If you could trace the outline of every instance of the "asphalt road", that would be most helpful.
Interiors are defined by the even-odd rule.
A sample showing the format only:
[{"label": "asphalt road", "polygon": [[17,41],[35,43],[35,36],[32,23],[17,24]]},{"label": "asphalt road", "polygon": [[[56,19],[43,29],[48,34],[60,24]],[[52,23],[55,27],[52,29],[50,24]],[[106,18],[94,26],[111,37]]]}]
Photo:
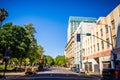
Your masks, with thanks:
[{"label": "asphalt road", "polygon": [[14,77],[14,76],[8,79],[9,80],[100,80],[100,78],[96,76],[90,76],[77,73],[73,72],[70,71],[63,68],[59,68],[53,67],[45,71],[39,72],[38,72],[35,74],[26,76],[22,76]]}]

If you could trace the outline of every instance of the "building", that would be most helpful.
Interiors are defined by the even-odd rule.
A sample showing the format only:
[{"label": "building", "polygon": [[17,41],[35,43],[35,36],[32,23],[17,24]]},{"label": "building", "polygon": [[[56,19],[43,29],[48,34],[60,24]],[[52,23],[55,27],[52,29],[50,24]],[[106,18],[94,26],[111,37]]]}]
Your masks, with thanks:
[{"label": "building", "polygon": [[[75,36],[74,39],[74,55],[75,59],[74,62],[75,66],[80,68],[81,70],[82,66],[82,46],[84,46],[83,41],[83,36],[86,36],[86,33],[90,33],[91,30],[94,29],[95,25],[96,27],[96,21],[97,19],[93,21],[93,19],[91,22],[90,17],[88,22],[81,22],[79,26],[75,32],[74,35]],[[77,35],[80,34],[80,40],[79,41],[75,40],[77,39]]]},{"label": "building", "polygon": [[68,43],[67,44],[65,48],[65,57],[68,59],[67,66],[68,67],[74,66],[74,35],[72,33],[72,36]]},{"label": "building", "polygon": [[[83,65],[82,65],[84,70],[94,72],[101,73],[103,69],[104,68],[108,68],[112,67],[111,64],[111,53],[112,55],[111,50],[112,52],[114,48],[114,53],[117,54],[117,60],[120,60],[120,5],[118,5],[114,10],[105,17],[99,18],[97,22],[98,24],[99,22],[99,25],[95,25],[97,26],[92,30],[91,31],[92,36],[88,37],[89,36],[84,36],[83,39],[83,45],[84,43],[83,50]],[[120,63],[115,65],[116,68],[120,68]]]},{"label": "building", "polygon": [[67,31],[68,34],[67,35],[68,39],[67,37],[67,41],[68,43],[72,35],[76,30],[80,23],[81,22],[85,22],[92,21],[96,20],[96,18],[84,17],[71,16],[69,17],[68,26],[68,33]]},{"label": "building", "polygon": [[[73,43],[77,40],[75,40],[75,34],[74,34],[77,29],[82,22],[86,22],[86,23],[88,22],[89,23],[91,22],[91,23],[96,21],[96,18],[91,18],[91,17],[76,17],[76,16],[71,16],[69,17],[69,22],[68,22],[68,42],[65,48],[65,52],[67,53],[65,55],[68,58],[68,61],[72,62],[73,64],[70,64],[70,66],[69,66],[70,67],[70,66],[74,66],[75,63],[73,63],[78,61],[79,62],[80,60],[77,60],[77,61],[73,60],[74,59],[74,57],[77,57],[77,56],[75,56],[75,53],[76,55],[79,55],[79,51],[78,54],[76,54],[76,51],[74,52],[75,49],[75,46],[74,45],[76,45]],[[73,61],[71,61],[72,59]],[[78,59],[79,59],[79,56]],[[71,48],[71,47],[73,47]],[[78,44],[79,44],[79,43]],[[72,55],[72,56],[71,55]],[[71,57],[70,57],[71,56]],[[71,57],[72,57],[72,58]]]}]

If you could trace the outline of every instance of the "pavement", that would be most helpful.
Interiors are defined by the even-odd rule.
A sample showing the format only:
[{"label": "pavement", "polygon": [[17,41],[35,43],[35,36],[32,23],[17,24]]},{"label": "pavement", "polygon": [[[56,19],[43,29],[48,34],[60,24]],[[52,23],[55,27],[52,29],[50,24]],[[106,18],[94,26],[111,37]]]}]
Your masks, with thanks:
[{"label": "pavement", "polygon": [[[13,75],[21,75],[21,76],[26,74],[24,73],[26,72],[6,72],[5,74],[6,76]],[[3,75],[3,73],[0,73],[0,75]]]},{"label": "pavement", "polygon": [[[86,73],[87,72],[83,72],[78,74],[83,74],[88,75],[101,77],[102,75],[99,73],[90,72]],[[70,70],[70,68],[65,68],[66,70]]]},{"label": "pavement", "polygon": [[[25,76],[25,72],[6,72],[5,74],[7,78],[14,78],[12,77],[17,78],[21,76]],[[88,72],[90,73],[85,73],[85,74],[73,72],[74,73],[78,75],[86,75],[95,76],[100,78],[102,76],[100,74],[96,73]],[[67,68],[63,68],[66,69],[69,71],[71,71]],[[2,73],[0,73],[2,75],[3,75],[3,71]],[[56,70],[55,72],[57,72]],[[58,72],[59,72],[59,71],[58,70]],[[45,73],[45,72],[44,71],[44,73]]]}]

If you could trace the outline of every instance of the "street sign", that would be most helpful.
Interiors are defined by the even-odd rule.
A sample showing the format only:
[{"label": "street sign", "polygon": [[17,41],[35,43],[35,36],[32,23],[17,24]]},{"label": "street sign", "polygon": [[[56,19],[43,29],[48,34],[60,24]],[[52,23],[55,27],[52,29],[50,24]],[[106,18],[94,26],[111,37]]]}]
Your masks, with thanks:
[{"label": "street sign", "polygon": [[25,59],[27,63],[28,62],[31,60],[28,58]]}]

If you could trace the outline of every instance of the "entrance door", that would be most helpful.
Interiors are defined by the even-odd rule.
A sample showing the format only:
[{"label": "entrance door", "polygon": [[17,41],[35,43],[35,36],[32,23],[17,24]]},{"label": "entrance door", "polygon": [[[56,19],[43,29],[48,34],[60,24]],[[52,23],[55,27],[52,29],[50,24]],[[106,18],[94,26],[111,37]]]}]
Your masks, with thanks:
[{"label": "entrance door", "polygon": [[95,64],[94,67],[94,72],[99,73],[99,64]]}]

